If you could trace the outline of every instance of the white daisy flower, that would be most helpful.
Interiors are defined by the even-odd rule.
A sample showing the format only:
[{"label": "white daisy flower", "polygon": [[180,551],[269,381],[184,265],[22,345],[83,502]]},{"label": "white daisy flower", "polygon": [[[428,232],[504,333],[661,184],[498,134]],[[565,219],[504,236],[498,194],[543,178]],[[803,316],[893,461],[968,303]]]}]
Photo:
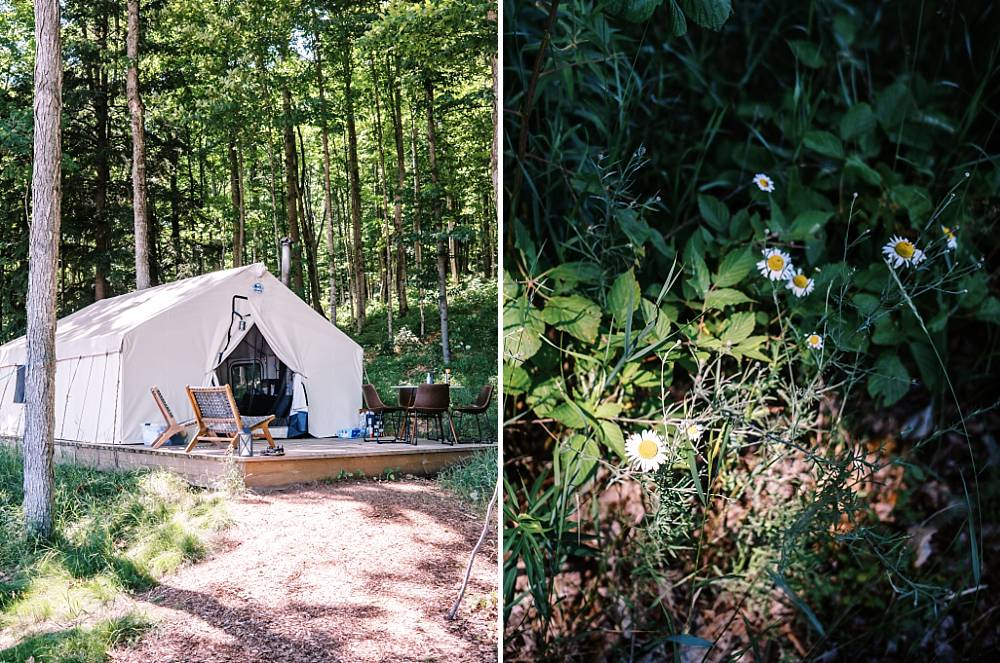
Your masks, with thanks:
[{"label": "white daisy flower", "polygon": [[900,236],[893,236],[890,240],[883,248],[883,253],[890,262],[897,268],[904,266],[915,266],[924,260],[926,256],[923,251],[917,248],[914,243]]},{"label": "white daisy flower", "polygon": [[788,275],[792,272],[792,266],[790,256],[781,250],[772,248],[773,249],[766,249],[762,251],[764,258],[757,263],[757,268],[763,276],[773,281],[788,279]]},{"label": "white daisy flower", "polygon": [[773,180],[767,175],[763,173],[757,173],[753,178],[753,183],[762,191],[770,193],[775,189]]},{"label": "white daisy flower", "polygon": [[654,430],[648,429],[640,433],[634,433],[626,439],[626,457],[631,467],[644,471],[656,471],[666,460],[665,447],[662,439]]},{"label": "white daisy flower", "polygon": [[824,343],[823,336],[818,334],[814,332],[806,336],[806,342],[809,348],[814,350],[818,350],[823,348]]},{"label": "white daisy flower", "polygon": [[703,427],[694,422],[688,422],[684,428],[684,431],[687,437],[691,441],[698,441],[701,437],[703,433]]},{"label": "white daisy flower", "polygon": [[941,225],[941,229],[944,235],[947,239],[947,246],[949,250],[955,250],[957,247],[957,238],[954,230],[946,226]]},{"label": "white daisy flower", "polygon": [[813,279],[807,277],[803,272],[800,271],[788,280],[787,284],[787,288],[792,290],[796,297],[801,297],[806,296],[812,292],[814,288],[814,283]]}]

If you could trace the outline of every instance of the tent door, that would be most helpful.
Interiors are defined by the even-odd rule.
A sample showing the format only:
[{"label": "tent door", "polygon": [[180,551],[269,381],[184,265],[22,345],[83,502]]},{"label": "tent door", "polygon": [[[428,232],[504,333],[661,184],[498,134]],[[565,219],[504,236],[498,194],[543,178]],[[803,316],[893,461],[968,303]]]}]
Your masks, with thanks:
[{"label": "tent door", "polygon": [[215,370],[217,382],[221,385],[227,384],[231,386],[241,415],[276,415],[275,425],[285,425],[292,403],[293,372],[277,357],[256,325],[252,325],[238,344],[219,364]]}]

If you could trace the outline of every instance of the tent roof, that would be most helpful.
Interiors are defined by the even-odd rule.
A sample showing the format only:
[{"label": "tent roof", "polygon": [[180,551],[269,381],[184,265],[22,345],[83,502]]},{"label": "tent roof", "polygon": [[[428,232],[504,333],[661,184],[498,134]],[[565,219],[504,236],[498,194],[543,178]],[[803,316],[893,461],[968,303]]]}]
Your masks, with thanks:
[{"label": "tent roof", "polygon": [[[262,263],[210,273],[98,301],[58,321],[56,336],[57,359],[121,351],[123,340],[131,331],[182,302],[204,294],[234,280],[239,280],[249,272],[261,276],[268,271]],[[25,336],[0,346],[0,366],[23,363],[26,343]]]}]

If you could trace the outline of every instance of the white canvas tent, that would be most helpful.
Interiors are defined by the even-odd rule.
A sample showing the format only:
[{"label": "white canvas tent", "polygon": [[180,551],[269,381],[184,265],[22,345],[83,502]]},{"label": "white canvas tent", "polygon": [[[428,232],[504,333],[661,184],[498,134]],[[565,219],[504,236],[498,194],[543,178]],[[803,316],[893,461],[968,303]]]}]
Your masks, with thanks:
[{"label": "white canvas tent", "polygon": [[[56,439],[125,444],[141,442],[144,423],[164,423],[149,392],[152,386],[158,386],[179,420],[192,417],[184,386],[219,384],[222,363],[241,347],[243,339],[264,339],[271,358],[294,376],[295,401],[308,403],[308,432],[317,437],[334,436],[339,429],[356,426],[361,397],[363,351],[360,346],[303,302],[259,263],[191,278],[97,302],[58,321],[56,339]],[[25,359],[24,337],[0,346],[0,435],[21,435],[23,430],[24,405],[15,401],[19,395],[18,372]]]}]

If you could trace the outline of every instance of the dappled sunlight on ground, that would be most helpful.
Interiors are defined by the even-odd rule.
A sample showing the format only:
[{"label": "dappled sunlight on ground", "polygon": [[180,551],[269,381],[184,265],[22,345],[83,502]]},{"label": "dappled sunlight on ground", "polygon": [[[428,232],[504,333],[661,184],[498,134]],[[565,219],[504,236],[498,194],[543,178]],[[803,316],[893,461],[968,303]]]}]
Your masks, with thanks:
[{"label": "dappled sunlight on ground", "polygon": [[335,661],[476,661],[495,660],[497,607],[496,538],[493,534],[476,560],[468,593],[455,623],[443,618],[459,589],[467,559],[481,528],[481,518],[433,483],[416,479],[399,482],[347,482],[251,496],[233,501],[231,512],[234,522],[218,552],[205,561],[164,579],[161,585],[140,599],[140,606],[161,624],[136,647],[112,652],[111,660],[119,662],[160,661]]}]

